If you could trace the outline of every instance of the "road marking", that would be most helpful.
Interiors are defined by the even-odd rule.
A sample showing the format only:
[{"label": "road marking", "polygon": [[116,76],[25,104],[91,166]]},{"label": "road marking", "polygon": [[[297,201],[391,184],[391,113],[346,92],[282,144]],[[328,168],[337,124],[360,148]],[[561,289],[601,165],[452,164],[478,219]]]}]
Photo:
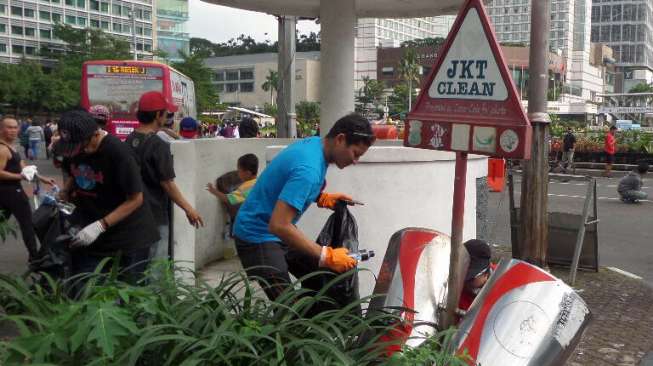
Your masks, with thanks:
[{"label": "road marking", "polygon": [[[554,197],[567,198],[573,198],[584,199],[587,197],[583,195],[574,195],[558,194],[548,193],[548,196]],[[599,200],[612,200],[616,201],[621,199],[618,197],[610,197],[600,196],[596,198]],[[639,200],[639,202],[642,202],[653,203],[653,201],[651,200],[646,199],[644,200]],[[520,191],[515,191],[516,194],[520,194]]]},{"label": "road marking", "polygon": [[[587,186],[587,183],[574,183],[568,182],[554,181],[550,181],[550,184],[566,185],[583,186]],[[597,188],[617,188],[618,186],[617,184],[613,184],[605,185],[597,184]],[[652,188],[648,186],[644,186],[640,188],[643,189],[650,189]],[[521,180],[515,180],[515,183],[521,183]]]},{"label": "road marking", "polygon": [[625,271],[615,267],[607,267],[607,269],[612,271],[623,275],[634,279],[640,280],[643,278],[639,276],[630,272]]}]

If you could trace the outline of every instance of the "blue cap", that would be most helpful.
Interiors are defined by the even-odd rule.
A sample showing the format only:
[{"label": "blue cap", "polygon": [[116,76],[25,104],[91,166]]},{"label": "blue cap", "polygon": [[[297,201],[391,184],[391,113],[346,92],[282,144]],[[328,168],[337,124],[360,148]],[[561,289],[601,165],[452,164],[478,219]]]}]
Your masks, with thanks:
[{"label": "blue cap", "polygon": [[183,131],[196,131],[198,128],[198,123],[194,118],[190,117],[184,117],[180,122],[180,129]]}]

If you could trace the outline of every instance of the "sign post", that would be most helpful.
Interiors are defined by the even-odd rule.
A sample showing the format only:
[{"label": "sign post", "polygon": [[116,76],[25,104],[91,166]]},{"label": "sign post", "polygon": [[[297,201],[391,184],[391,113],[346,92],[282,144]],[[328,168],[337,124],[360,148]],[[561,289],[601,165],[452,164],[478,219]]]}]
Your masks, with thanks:
[{"label": "sign post", "polygon": [[408,115],[404,137],[404,145],[409,147],[456,152],[456,157],[451,238],[451,255],[446,316],[443,320],[444,328],[453,325],[461,289],[458,279],[465,274],[459,260],[463,237],[467,160],[468,153],[518,159],[529,159],[531,149],[531,127],[522,106],[509,71],[481,0],[467,0],[458,15],[435,65],[421,91],[413,110]]}]

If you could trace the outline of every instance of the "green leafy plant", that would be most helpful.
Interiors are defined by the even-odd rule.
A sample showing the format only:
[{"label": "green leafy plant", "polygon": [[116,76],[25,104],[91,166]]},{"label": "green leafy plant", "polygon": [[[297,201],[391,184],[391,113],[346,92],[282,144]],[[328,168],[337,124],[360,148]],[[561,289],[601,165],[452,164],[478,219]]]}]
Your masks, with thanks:
[{"label": "green leafy plant", "polygon": [[297,119],[297,128],[298,136],[310,136],[312,133],[315,125],[319,125],[320,121],[320,104],[317,102],[306,101],[302,101],[297,103],[295,107],[296,111]]},{"label": "green leafy plant", "polygon": [[419,347],[411,348],[404,346],[402,352],[394,354],[387,362],[387,366],[428,366],[435,365],[458,366],[468,366],[471,359],[466,350],[461,354],[457,355],[449,351],[454,349],[455,345],[453,341],[456,331],[454,327],[426,339]]},{"label": "green leafy plant", "polygon": [[4,212],[0,211],[0,238],[3,242],[10,236],[16,237],[16,233],[15,228],[9,221],[8,217],[7,216],[6,217]]},{"label": "green leafy plant", "polygon": [[[22,278],[0,275],[0,304],[7,313],[0,320],[13,322],[19,331],[18,337],[0,342],[0,364],[116,365],[378,365],[393,361],[385,356],[385,347],[393,342],[380,343],[379,339],[401,319],[392,312],[375,312],[361,316],[352,310],[369,303],[369,297],[341,309],[324,311],[314,316],[307,315],[318,301],[330,301],[325,295],[325,290],[343,277],[336,278],[317,294],[295,286],[288,289],[275,302],[268,301],[259,289],[251,284],[243,273],[225,274],[214,287],[191,274],[174,268],[171,263],[158,263],[144,282],[137,286],[122,281],[115,266],[106,274],[99,268],[93,273],[60,282],[42,274],[43,281],[33,282]],[[451,356],[444,347],[416,352],[406,351],[400,359],[406,365],[417,365],[411,359],[459,360],[459,356]],[[74,300],[68,295],[72,289],[77,294]],[[373,334],[369,337],[360,337],[364,334]],[[107,267],[107,260],[101,266]]]},{"label": "green leafy plant", "polygon": [[274,106],[274,93],[277,92],[279,84],[279,76],[278,72],[270,69],[266,77],[265,82],[261,86],[262,90],[266,91],[266,92],[270,91],[270,104]]}]

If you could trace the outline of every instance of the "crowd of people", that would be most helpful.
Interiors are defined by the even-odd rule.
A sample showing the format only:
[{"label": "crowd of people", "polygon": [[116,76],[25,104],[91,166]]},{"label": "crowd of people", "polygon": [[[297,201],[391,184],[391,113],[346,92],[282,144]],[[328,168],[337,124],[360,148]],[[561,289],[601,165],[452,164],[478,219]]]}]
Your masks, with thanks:
[{"label": "crowd of people", "polygon": [[[41,256],[31,223],[31,209],[20,182],[28,179],[27,165],[13,146],[19,139],[28,160],[38,159],[40,146],[45,145],[48,158],[52,154],[60,164],[65,180],[58,198],[75,204],[76,209],[69,220],[78,229],[70,244],[72,274],[91,272],[107,257],[114,259],[127,280],[135,282],[142,277],[150,261],[170,258],[170,209],[173,204],[185,212],[189,224],[198,229],[205,225],[203,217],[184,196],[176,183],[170,144],[173,140],[198,138],[206,134],[228,138],[251,138],[260,136],[258,125],[253,119],[244,118],[237,124],[205,125],[188,116],[180,121],[179,132],[174,130],[174,114],[178,109],[158,91],[143,93],[139,100],[137,115],[139,126],[123,141],[106,131],[109,114],[105,109],[76,110],[64,113],[57,122],[49,120],[43,125],[28,119],[19,124],[16,118],[6,115],[0,121],[0,208],[14,215],[18,221],[31,263],[39,262]],[[234,222],[233,233],[239,258],[248,275],[259,280],[268,298],[274,300],[291,285],[290,274],[297,275],[296,271],[328,269],[336,273],[344,273],[357,265],[357,260],[344,248],[334,248],[318,244],[299,229],[295,224],[314,202],[319,208],[334,209],[338,201],[355,201],[346,193],[331,193],[326,190],[326,172],[331,165],[343,169],[358,162],[376,140],[369,120],[353,112],[339,119],[324,137],[315,136],[297,140],[277,155],[260,175],[258,158],[253,154],[245,154],[238,159],[236,167],[240,183],[234,191],[226,192],[210,182],[206,188],[226,207]],[[491,251],[487,243],[474,239],[464,244],[471,258],[460,307],[464,312],[494,269],[490,263]],[[646,198],[641,191],[641,178],[648,170],[648,164],[640,164],[635,171],[621,181],[618,190],[624,202]],[[573,168],[573,152],[576,139],[569,129],[565,138],[563,169]],[[54,179],[37,175],[35,179],[50,185],[56,184]],[[606,139],[606,153],[610,154],[608,146],[611,142]]]},{"label": "crowd of people", "polygon": [[[170,206],[176,203],[186,214],[189,224],[197,228],[204,226],[204,220],[175,184],[175,174],[169,142],[176,139],[201,137],[203,126],[191,117],[181,119],[178,132],[174,131],[172,119],[178,108],[158,92],[147,92],[140,97],[137,114],[139,126],[123,141],[106,131],[110,113],[100,106],[85,110],[75,110],[62,114],[57,122],[48,121],[44,128],[29,119],[21,126],[12,116],[5,116],[0,126],[2,137],[0,144],[0,188],[13,191],[1,206],[19,219],[32,264],[43,254],[38,248],[30,222],[31,211],[26,195],[22,192],[21,181],[26,179],[25,162],[12,147],[22,128],[28,137],[25,153],[28,159],[37,159],[39,144],[48,146],[62,170],[65,180],[57,198],[75,204],[76,209],[68,220],[78,229],[70,244],[72,274],[94,271],[105,257],[115,258],[129,280],[139,279],[150,261],[169,257]],[[297,141],[273,160],[258,180],[258,158],[251,153],[238,158],[237,169],[241,183],[234,192],[221,192],[210,184],[206,188],[224,204],[238,208],[233,229],[239,255],[245,268],[270,264],[277,269],[260,272],[248,269],[251,276],[261,274],[272,286],[265,291],[272,298],[290,284],[286,253],[297,252],[302,260],[338,272],[347,271],[356,265],[356,260],[348,255],[347,250],[323,247],[308,239],[294,224],[314,201],[319,207],[332,208],[339,199],[352,200],[347,194],[324,192],[327,167],[332,164],[342,169],[356,162],[375,140],[369,122],[359,115],[350,114],[337,121],[325,138],[313,137]],[[237,125],[229,123],[208,132],[229,138],[248,138],[260,136],[258,125],[252,118],[243,118]],[[54,179],[38,176],[45,183],[54,184]]]}]

